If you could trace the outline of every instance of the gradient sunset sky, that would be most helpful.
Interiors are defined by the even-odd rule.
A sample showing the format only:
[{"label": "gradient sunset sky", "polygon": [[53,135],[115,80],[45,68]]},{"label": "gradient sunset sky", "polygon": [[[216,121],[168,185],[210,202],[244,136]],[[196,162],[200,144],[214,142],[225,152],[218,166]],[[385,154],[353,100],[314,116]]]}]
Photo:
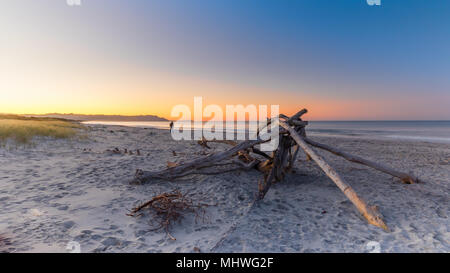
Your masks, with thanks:
[{"label": "gradient sunset sky", "polygon": [[82,6],[68,6],[65,0],[0,0],[0,113],[54,113],[113,114],[133,115],[154,114],[169,118],[172,106],[179,104],[193,105],[193,96],[203,96],[204,104],[279,104],[281,113],[290,114],[303,107],[309,109],[308,120],[450,120],[450,0],[381,0],[382,6],[370,6],[363,0],[115,0],[81,0]]}]

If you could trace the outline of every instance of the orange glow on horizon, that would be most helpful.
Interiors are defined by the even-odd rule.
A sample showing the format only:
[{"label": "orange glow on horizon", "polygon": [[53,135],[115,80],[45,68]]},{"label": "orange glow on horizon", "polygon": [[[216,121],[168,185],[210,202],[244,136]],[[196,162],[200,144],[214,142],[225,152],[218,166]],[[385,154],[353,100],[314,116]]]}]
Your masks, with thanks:
[{"label": "orange glow on horizon", "polygon": [[[92,72],[81,69],[77,74],[66,64],[61,64],[62,69],[58,71],[52,70],[38,74],[33,70],[16,73],[14,69],[4,70],[0,84],[0,112],[18,114],[36,114],[59,113],[120,115],[156,115],[170,120],[172,107],[178,104],[187,104],[193,110],[193,96],[203,96],[203,107],[210,104],[217,104],[225,111],[225,105],[268,105],[268,110],[272,104],[280,106],[280,113],[291,115],[303,108],[309,109],[304,120],[369,120],[408,119],[412,116],[420,116],[426,119],[434,114],[431,110],[434,102],[431,97],[427,99],[428,105],[419,97],[413,97],[406,101],[402,98],[393,95],[388,99],[328,97],[320,94],[321,88],[305,86],[296,91],[275,90],[255,85],[247,85],[165,73],[157,71],[134,68],[124,71],[114,66],[107,71],[91,68]],[[316,92],[306,92],[302,90],[313,90]]]},{"label": "orange glow on horizon", "polygon": [[[109,99],[105,99],[103,104],[97,100],[74,100],[69,103],[61,103],[57,100],[52,101],[32,103],[25,101],[20,106],[12,104],[6,103],[4,99],[0,102],[1,113],[22,114],[42,114],[55,113],[66,114],[119,115],[131,116],[138,115],[156,115],[171,120],[178,118],[171,116],[172,107],[178,104],[184,104],[190,107],[192,116],[194,111],[193,98],[184,98],[172,96],[168,99],[156,100],[152,99],[132,100]],[[295,104],[289,101],[279,101],[280,112],[289,116],[304,108],[308,109],[308,113],[304,115],[304,120],[378,120],[389,119],[389,116],[398,113],[398,109],[404,109],[401,116],[397,115],[395,119],[407,119],[413,108],[410,108],[411,102],[400,105],[396,102],[382,102],[374,100],[324,100],[321,98],[311,98],[303,104]],[[261,100],[258,104],[251,102],[250,95],[248,99],[242,98],[238,101],[229,99],[225,102],[218,103],[210,97],[205,97],[203,103],[203,109],[210,104],[217,104],[222,108],[224,116],[226,112],[226,105],[234,105],[241,104],[245,106],[254,103],[257,108],[259,104],[268,105],[268,110],[270,115],[270,99]],[[420,100],[415,103],[420,106]],[[382,108],[378,107],[381,104],[385,106]]]}]

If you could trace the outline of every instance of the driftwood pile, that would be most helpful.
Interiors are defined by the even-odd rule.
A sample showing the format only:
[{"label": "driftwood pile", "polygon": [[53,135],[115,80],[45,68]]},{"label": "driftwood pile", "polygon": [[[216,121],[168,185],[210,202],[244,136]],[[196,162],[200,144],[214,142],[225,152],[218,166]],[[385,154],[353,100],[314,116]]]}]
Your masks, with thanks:
[{"label": "driftwood pile", "polygon": [[164,230],[170,239],[175,240],[177,239],[170,234],[170,228],[173,224],[181,219],[186,212],[194,213],[196,218],[203,217],[205,212],[203,207],[207,205],[201,204],[195,204],[192,199],[183,194],[178,189],[168,193],[163,193],[155,196],[150,200],[132,209],[128,215],[136,217],[139,216],[146,210],[153,215],[153,220],[151,223],[153,226],[153,231]]},{"label": "driftwood pile", "polygon": [[261,151],[255,146],[268,141],[260,139],[260,133],[264,127],[258,129],[256,140],[249,140],[238,143],[233,141],[213,140],[202,139],[198,144],[208,148],[208,142],[220,142],[233,146],[225,151],[208,155],[182,164],[174,164],[161,171],[149,171],[137,170],[133,183],[140,184],[155,179],[161,179],[170,180],[194,174],[212,175],[239,170],[259,170],[263,175],[262,180],[258,182],[258,191],[257,200],[263,199],[272,184],[283,179],[292,168],[300,149],[306,153],[308,159],[314,160],[317,164],[355,206],[370,224],[380,227],[388,231],[388,229],[376,207],[368,205],[338,173],[329,165],[325,159],[315,152],[314,147],[325,150],[342,157],[350,161],[368,166],[398,178],[404,183],[408,184],[420,182],[417,178],[410,174],[398,171],[384,165],[339,150],[324,144],[319,143],[307,138],[305,128],[308,123],[300,118],[308,111],[304,109],[290,117],[280,114],[278,118],[268,120],[266,126],[273,122],[279,122],[279,141],[278,148],[270,154]]}]

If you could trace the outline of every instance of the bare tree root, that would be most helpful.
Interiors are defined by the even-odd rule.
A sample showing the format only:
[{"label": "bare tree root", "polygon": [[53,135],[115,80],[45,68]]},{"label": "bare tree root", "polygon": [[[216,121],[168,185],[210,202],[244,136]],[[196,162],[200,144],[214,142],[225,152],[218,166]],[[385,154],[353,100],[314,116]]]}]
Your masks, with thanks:
[{"label": "bare tree root", "polygon": [[190,213],[194,213],[196,220],[200,217],[204,218],[205,211],[203,207],[208,206],[204,204],[194,204],[193,200],[187,197],[177,190],[167,193],[163,193],[155,196],[150,200],[132,209],[128,215],[129,216],[141,216],[144,210],[148,210],[152,216],[154,221],[151,222],[154,227],[152,231],[164,230],[169,238],[176,241],[176,238],[170,234],[170,229],[174,223],[180,221],[184,214]]}]

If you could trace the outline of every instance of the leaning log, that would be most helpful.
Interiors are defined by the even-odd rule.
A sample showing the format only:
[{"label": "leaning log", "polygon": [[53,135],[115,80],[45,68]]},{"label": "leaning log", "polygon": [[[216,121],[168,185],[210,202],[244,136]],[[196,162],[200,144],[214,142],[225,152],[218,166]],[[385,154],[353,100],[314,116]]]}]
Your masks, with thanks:
[{"label": "leaning log", "polygon": [[371,224],[383,228],[384,230],[388,230],[387,226],[384,222],[380,214],[374,206],[368,206],[366,202],[358,196],[354,190],[344,180],[328,163],[311,148],[308,145],[300,135],[294,129],[284,122],[280,122],[280,126],[288,130],[291,136],[304,151],[308,154],[347,197],[355,206],[359,211],[367,220]]},{"label": "leaning log", "polygon": [[400,179],[403,183],[408,184],[419,183],[420,180],[416,177],[414,175],[398,171],[391,168],[382,164],[365,159],[359,156],[353,155],[349,153],[340,150],[334,147],[329,146],[312,140],[308,138],[305,138],[304,141],[313,146],[330,152],[336,155],[344,158],[349,161],[367,166],[391,175]]}]

